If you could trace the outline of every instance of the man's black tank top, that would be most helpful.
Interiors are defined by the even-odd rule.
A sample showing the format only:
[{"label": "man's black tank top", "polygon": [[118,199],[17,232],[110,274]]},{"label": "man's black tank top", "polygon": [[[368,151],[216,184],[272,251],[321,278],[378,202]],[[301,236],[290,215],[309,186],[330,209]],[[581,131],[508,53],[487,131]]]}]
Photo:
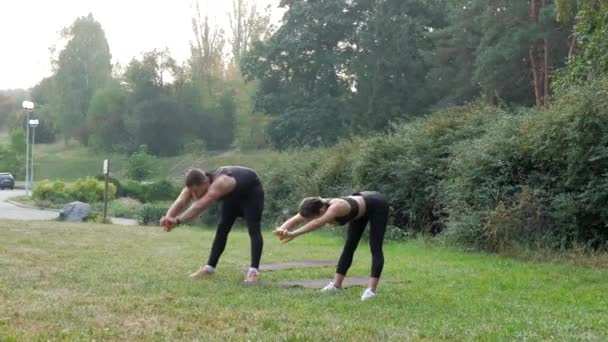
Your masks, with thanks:
[{"label": "man's black tank top", "polygon": [[349,197],[341,197],[341,199],[342,199],[349,203],[350,209],[351,207],[350,211],[347,215],[340,217],[336,218],[335,221],[340,225],[344,225],[352,220],[358,216],[359,212],[359,205],[357,201],[356,200]]},{"label": "man's black tank top", "polygon": [[236,181],[236,185],[233,191],[223,197],[222,200],[232,198],[240,197],[245,195],[253,188],[260,185],[261,183],[255,171],[247,167],[235,166],[223,166],[208,173],[206,173],[212,183],[218,177],[222,175],[233,177]]}]

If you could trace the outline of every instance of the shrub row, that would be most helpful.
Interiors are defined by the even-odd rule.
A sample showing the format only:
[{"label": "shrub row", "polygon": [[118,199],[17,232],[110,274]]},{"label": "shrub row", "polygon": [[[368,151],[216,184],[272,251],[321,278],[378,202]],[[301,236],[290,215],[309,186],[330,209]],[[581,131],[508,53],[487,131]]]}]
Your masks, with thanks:
[{"label": "shrub row", "polygon": [[[55,203],[63,203],[76,200],[91,203],[103,201],[105,182],[102,175],[79,180],[72,184],[69,184],[62,181],[53,181],[45,180],[37,183],[33,191],[33,196],[36,201],[49,201]],[[109,178],[109,199],[113,199],[117,197],[129,197],[145,203],[150,202],[173,200],[179,193],[180,189],[168,181],[161,181],[145,183],[130,181],[123,184],[115,178]]]},{"label": "shrub row", "polygon": [[175,199],[179,193],[181,189],[168,181],[164,180],[161,181],[145,183],[134,181],[129,181],[123,184],[122,185],[122,190],[121,197],[128,197],[136,199],[144,203],[159,201],[166,201]]},{"label": "shrub row", "polygon": [[531,247],[568,248],[582,243],[594,248],[605,248],[608,240],[608,113],[608,79],[603,79],[563,92],[549,109],[517,112],[475,103],[442,111],[408,123],[396,125],[389,135],[347,141],[326,149],[306,149],[272,154],[246,165],[256,169],[263,181],[267,195],[265,217],[267,227],[293,214],[300,199],[311,195],[340,196],[359,190],[378,190],[386,195],[393,207],[391,224],[407,231],[438,233],[448,241],[494,251],[501,251],[522,246]]},{"label": "shrub row", "polygon": [[[63,203],[71,201],[80,201],[88,203],[98,202],[104,199],[105,183],[91,177],[85,179],[81,179],[72,184],[68,184],[61,181],[54,181],[44,180],[37,183],[32,192],[33,198],[37,201],[48,201],[56,203]],[[113,184],[109,184],[108,191],[108,199],[114,199],[116,195],[116,188]]]}]

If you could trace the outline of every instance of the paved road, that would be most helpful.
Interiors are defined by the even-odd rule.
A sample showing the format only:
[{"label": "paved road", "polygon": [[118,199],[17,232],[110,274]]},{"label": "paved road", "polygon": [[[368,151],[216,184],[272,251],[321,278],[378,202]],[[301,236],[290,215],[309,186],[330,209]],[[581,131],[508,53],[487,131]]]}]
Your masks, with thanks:
[{"label": "paved road", "polygon": [[25,208],[19,207],[5,201],[12,197],[25,195],[24,190],[0,190],[0,219],[30,220],[51,220],[58,217],[58,212]]},{"label": "paved road", "polygon": [[[57,218],[59,214],[55,211],[26,208],[17,206],[6,201],[7,199],[18,196],[22,196],[25,194],[24,190],[0,190],[0,219],[29,220],[52,220]],[[131,226],[138,225],[135,220],[116,218],[112,218],[114,224]]]}]

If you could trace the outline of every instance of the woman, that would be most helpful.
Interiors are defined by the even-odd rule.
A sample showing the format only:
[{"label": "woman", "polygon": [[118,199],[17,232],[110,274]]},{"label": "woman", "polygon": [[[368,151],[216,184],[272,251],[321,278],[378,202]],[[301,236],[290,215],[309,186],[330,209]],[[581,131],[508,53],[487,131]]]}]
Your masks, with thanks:
[{"label": "woman", "polygon": [[[382,247],[388,218],[389,207],[383,195],[376,192],[361,192],[345,197],[328,199],[319,197],[306,198],[299,204],[299,213],[287,221],[273,233],[280,238],[283,243],[291,241],[296,237],[310,232],[319,228],[328,223],[342,225],[349,223],[347,239],[341,256],[338,263],[334,281],[327,285],[322,291],[336,291],[341,290],[343,281],[352,263],[353,256],[368,222],[370,223],[370,237],[369,241],[372,257],[371,273],[368,287],[360,298],[366,300],[375,296],[377,287],[384,263],[383,251]],[[301,228],[291,231],[295,226],[305,223]]]}]

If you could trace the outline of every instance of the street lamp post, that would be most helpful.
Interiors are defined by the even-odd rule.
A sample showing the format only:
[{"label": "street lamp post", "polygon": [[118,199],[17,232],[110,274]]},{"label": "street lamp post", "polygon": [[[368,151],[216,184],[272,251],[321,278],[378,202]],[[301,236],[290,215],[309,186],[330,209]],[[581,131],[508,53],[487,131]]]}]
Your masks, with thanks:
[{"label": "street lamp post", "polygon": [[29,139],[29,127],[30,115],[33,111],[34,107],[34,103],[30,101],[23,101],[22,106],[27,115],[26,124],[26,166],[25,189],[25,195],[29,197]]},{"label": "street lamp post", "polygon": [[28,121],[30,127],[32,127],[32,141],[30,151],[31,149],[31,155],[30,160],[31,166],[29,174],[30,178],[29,180],[30,188],[33,189],[34,173],[34,157],[33,152],[35,145],[35,131],[36,127],[38,127],[39,123],[39,119],[33,119]]}]

